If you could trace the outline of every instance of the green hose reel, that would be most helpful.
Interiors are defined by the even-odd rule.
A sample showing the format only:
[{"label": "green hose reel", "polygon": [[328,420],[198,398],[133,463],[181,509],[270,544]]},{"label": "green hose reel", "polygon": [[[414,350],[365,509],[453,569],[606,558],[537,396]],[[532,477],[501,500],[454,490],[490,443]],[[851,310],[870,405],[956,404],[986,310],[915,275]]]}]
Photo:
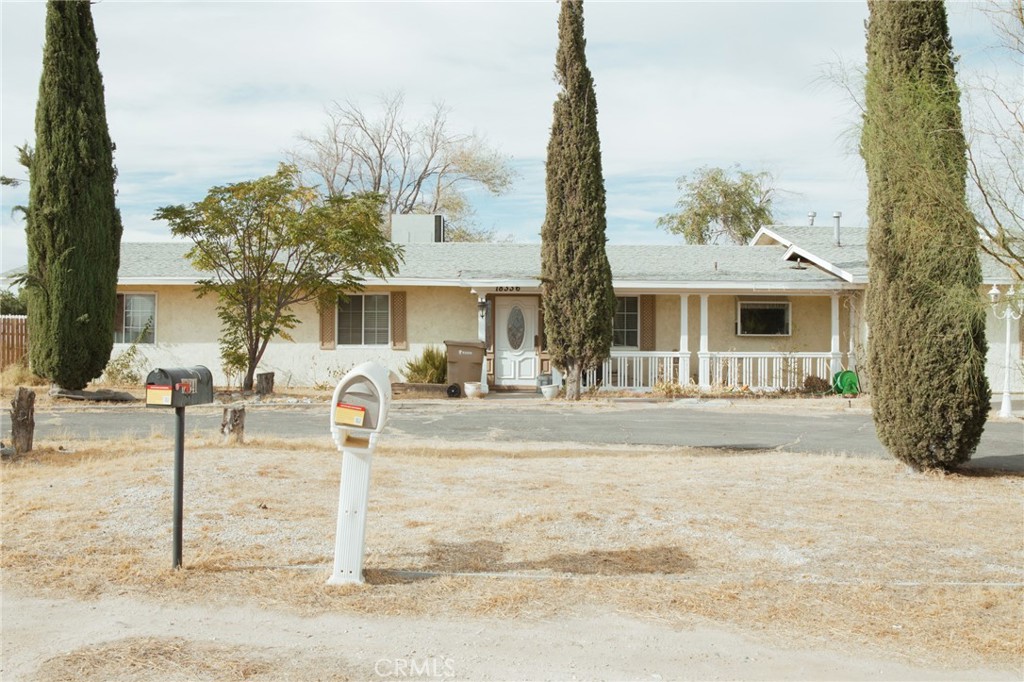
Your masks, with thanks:
[{"label": "green hose reel", "polygon": [[832,381],[832,388],[835,393],[842,395],[858,395],[860,392],[858,376],[854,371],[848,370],[844,370],[835,374]]}]

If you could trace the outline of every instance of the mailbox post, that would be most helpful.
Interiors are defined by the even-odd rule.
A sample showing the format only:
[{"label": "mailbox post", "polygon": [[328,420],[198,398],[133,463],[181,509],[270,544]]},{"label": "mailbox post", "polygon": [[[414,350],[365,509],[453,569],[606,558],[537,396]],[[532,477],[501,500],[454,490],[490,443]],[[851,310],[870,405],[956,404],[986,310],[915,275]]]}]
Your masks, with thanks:
[{"label": "mailbox post", "polygon": [[173,531],[172,568],[180,568],[182,561],[183,486],[184,466],[185,406],[213,403],[213,384],[211,371],[202,365],[186,368],[158,368],[150,372],[146,380],[146,408],[174,408],[176,417],[173,504]]},{"label": "mailbox post", "polygon": [[331,406],[330,425],[334,442],[343,453],[333,572],[327,584],[361,583],[364,552],[365,529],[372,457],[379,436],[387,420],[391,399],[391,385],[387,369],[379,364],[367,362],[355,367],[342,378],[335,389]]}]

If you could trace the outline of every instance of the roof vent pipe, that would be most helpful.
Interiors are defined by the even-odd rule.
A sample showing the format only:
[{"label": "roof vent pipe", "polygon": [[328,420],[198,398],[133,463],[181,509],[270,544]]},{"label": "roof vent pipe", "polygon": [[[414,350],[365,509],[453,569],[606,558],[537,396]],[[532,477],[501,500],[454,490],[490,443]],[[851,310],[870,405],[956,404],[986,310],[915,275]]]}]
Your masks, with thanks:
[{"label": "roof vent pipe", "polygon": [[816,218],[816,212],[812,211],[807,214],[808,216],[808,222],[809,226],[814,226],[815,216]]},{"label": "roof vent pipe", "polygon": [[841,246],[840,229],[840,221],[843,214],[839,211],[835,211],[833,214],[834,222],[834,241],[836,246]]}]

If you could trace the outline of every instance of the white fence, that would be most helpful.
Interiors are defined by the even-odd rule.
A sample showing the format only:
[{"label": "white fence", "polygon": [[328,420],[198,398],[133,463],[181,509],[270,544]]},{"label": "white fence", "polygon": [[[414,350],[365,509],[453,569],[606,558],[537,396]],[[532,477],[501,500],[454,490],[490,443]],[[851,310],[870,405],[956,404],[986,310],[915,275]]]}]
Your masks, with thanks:
[{"label": "white fence", "polygon": [[[760,389],[792,389],[803,388],[806,377],[815,376],[830,382],[834,373],[841,368],[841,355],[828,352],[785,353],[781,352],[699,352],[697,383],[705,387],[745,387]],[[659,383],[671,383],[685,385],[691,383],[690,354],[670,352],[613,351],[610,358],[599,368],[584,373],[583,380],[586,387],[597,386],[605,390],[623,390],[650,391]]]},{"label": "white fence", "polygon": [[790,389],[803,388],[806,377],[815,376],[831,383],[834,367],[840,368],[839,358],[828,352],[785,353],[780,352],[712,352],[700,354],[700,377],[707,377],[707,386],[742,387],[765,389]]},{"label": "white fence", "polygon": [[649,391],[658,383],[669,383],[688,384],[690,375],[689,356],[681,357],[679,353],[670,352],[618,351],[613,351],[611,357],[605,361],[599,369],[594,369],[584,373],[584,383],[586,387],[597,386],[609,390],[626,390]]}]

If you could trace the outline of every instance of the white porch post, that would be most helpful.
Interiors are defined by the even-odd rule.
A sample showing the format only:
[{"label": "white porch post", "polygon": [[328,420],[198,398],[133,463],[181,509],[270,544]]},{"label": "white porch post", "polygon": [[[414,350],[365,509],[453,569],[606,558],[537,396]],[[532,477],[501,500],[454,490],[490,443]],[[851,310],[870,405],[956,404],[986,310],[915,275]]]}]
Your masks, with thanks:
[{"label": "white porch post", "polygon": [[831,381],[836,374],[842,370],[842,355],[840,350],[839,327],[839,297],[838,293],[833,293],[831,297],[831,349],[830,376],[827,380]]},{"label": "white porch post", "polygon": [[708,335],[708,294],[702,293],[700,296],[700,344],[698,356],[699,360],[698,381],[699,388],[710,388],[710,359]]},{"label": "white porch post", "polygon": [[[478,296],[477,300],[478,316],[478,340],[486,344],[486,296]],[[489,393],[489,387],[487,382],[488,370],[486,347],[485,347],[482,360],[481,376],[480,380],[481,390],[481,394],[485,395]]]},{"label": "white porch post", "polygon": [[849,313],[849,330],[848,355],[847,368],[852,371],[856,371],[857,365],[856,346],[858,331],[857,322],[858,316],[856,309],[858,301],[854,294],[847,297]]},{"label": "white porch post", "polygon": [[689,383],[689,365],[690,357],[688,335],[688,294],[682,294],[679,296],[680,302],[680,311],[679,354],[679,370],[678,383],[684,386]]}]

